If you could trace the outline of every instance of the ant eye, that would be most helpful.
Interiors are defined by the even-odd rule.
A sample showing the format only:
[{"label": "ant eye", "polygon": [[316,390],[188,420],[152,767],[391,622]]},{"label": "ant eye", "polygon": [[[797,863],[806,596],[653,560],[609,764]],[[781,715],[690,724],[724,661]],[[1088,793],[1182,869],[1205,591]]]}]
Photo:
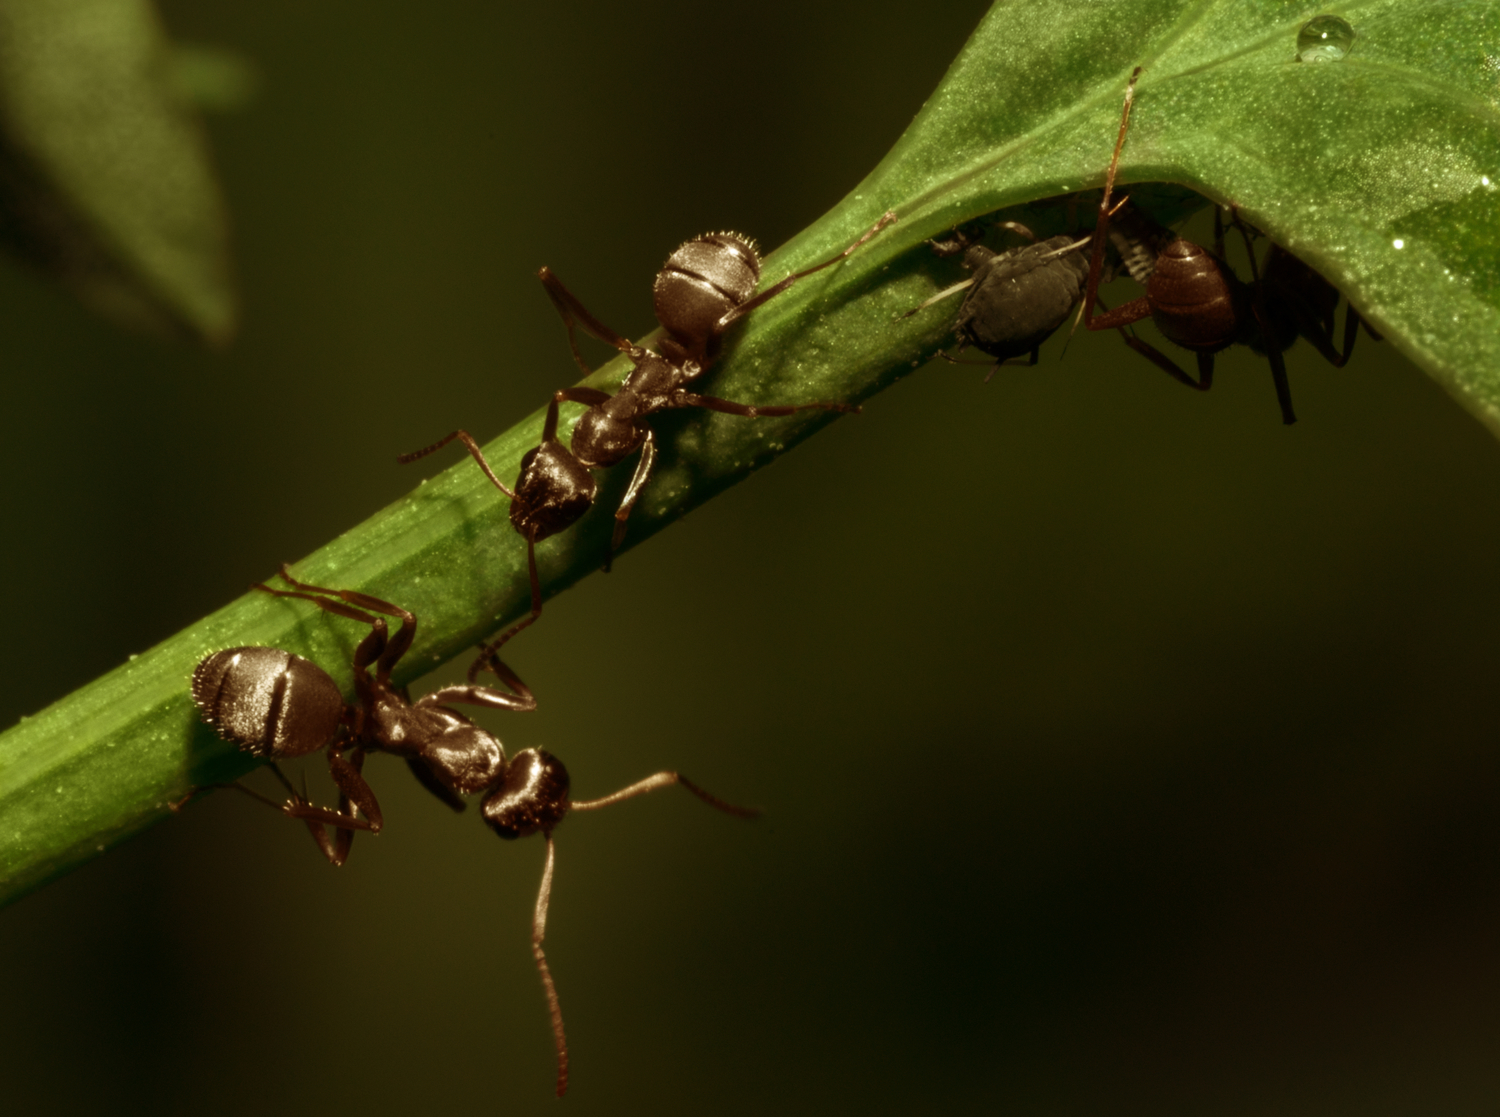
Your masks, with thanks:
[{"label": "ant eye", "polygon": [[565,816],[569,808],[569,776],[561,761],[541,749],[527,749],[517,754],[507,767],[504,783],[482,803],[482,813],[487,823],[503,838],[512,839],[538,832],[550,832]]}]

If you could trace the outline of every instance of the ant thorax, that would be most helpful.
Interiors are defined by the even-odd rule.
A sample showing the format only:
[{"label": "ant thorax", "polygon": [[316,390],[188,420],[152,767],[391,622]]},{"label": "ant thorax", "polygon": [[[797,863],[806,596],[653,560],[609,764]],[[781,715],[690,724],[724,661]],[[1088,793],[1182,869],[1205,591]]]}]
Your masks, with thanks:
[{"label": "ant thorax", "polygon": [[635,420],[641,401],[641,395],[621,392],[602,405],[587,409],[575,425],[571,448],[573,455],[586,467],[607,468],[616,464],[639,449],[646,436],[646,430]]},{"label": "ant thorax", "polygon": [[377,706],[376,721],[371,737],[380,748],[424,765],[439,782],[460,795],[472,794],[493,787],[505,769],[506,761],[500,742],[490,733],[455,711],[437,706],[408,706],[397,701],[384,701]]}]

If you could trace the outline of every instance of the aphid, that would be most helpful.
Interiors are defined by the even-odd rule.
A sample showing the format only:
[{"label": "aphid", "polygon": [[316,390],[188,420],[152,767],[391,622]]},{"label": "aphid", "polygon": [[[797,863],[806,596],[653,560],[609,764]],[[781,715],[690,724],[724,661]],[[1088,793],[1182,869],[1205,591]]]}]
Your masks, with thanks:
[{"label": "aphid", "polygon": [[[1041,344],[1069,317],[1083,296],[1089,263],[1081,249],[1090,242],[1060,235],[1038,242],[1028,227],[1009,221],[1000,224],[1034,242],[997,253],[979,243],[971,230],[958,230],[949,240],[930,242],[940,257],[964,252],[964,264],[972,273],[971,277],[936,294],[902,317],[909,317],[962,290],[968,290],[954,324],[961,349],[972,346],[996,359],[985,381],[1003,364],[1018,363],[1021,356],[1029,354],[1028,366],[1037,364]],[[944,359],[955,360],[940,351]]]},{"label": "aphid", "polygon": [[[1125,203],[1110,206],[1121,151],[1128,127],[1139,66],[1127,86],[1120,128],[1106,180],[1093,244],[1084,313],[1089,330],[1119,328],[1127,344],[1181,383],[1204,392],[1211,389],[1215,354],[1231,345],[1244,344],[1268,357],[1284,423],[1296,422],[1282,353],[1301,333],[1338,367],[1348,360],[1359,319],[1351,306],[1346,323],[1343,353],[1334,349],[1330,338],[1332,311],[1339,294],[1319,274],[1278,248],[1268,259],[1264,277],[1246,230],[1235,213],[1234,219],[1249,252],[1253,283],[1245,285],[1223,260],[1222,226],[1216,213],[1215,251],[1211,252],[1154,224],[1137,211],[1120,211]],[[1146,285],[1146,295],[1093,318],[1106,240],[1114,241],[1130,273]],[[1164,337],[1197,354],[1197,378],[1183,371],[1170,357],[1123,328],[1150,315]],[[1118,212],[1118,228],[1110,228]]]},{"label": "aphid", "polygon": [[[312,585],[293,578],[283,566],[281,576],[293,590],[257,587],[276,596],[304,598],[326,611],[371,626],[352,657],[357,703],[346,705],[329,674],[302,657],[268,647],[233,648],[206,656],[194,672],[190,689],[201,714],[225,739],[270,762],[291,798],[280,806],[237,784],[232,785],[306,823],[324,854],[335,866],[346,860],[355,829],[380,830],[380,807],[361,773],[366,752],[383,751],[403,756],[421,784],[457,812],[465,809],[464,795],[482,792],[481,817],[500,837],[511,840],[540,832],[546,840],[546,859],[532,918],[531,949],[544,988],[557,1055],[557,1096],[567,1091],[569,1061],[561,1006],[543,947],[555,862],[552,832],[571,810],[594,810],[676,783],[718,810],[749,819],[760,812],[728,804],[674,771],[659,772],[600,799],[571,801],[569,774],[560,760],[542,749],[528,748],[507,759],[499,739],[448,707],[456,703],[527,712],[537,705],[530,689],[497,655],[499,645],[531,620],[513,627],[470,669],[471,684],[446,687],[413,702],[390,683],[391,672],[412,643],[418,621],[408,610],[368,595]],[[312,805],[294,789],[274,760],[308,754],[325,745],[340,798],[338,811]],[[504,683],[509,693],[471,683],[481,663]],[[394,637],[388,637],[386,615],[402,622]],[[324,824],[333,826],[338,838],[329,840]]]},{"label": "aphid", "polygon": [[[651,473],[658,449],[648,419],[661,411],[692,407],[751,418],[786,416],[802,410],[859,411],[857,406],[821,401],[792,405],[752,405],[695,393],[687,389],[718,358],[724,335],[747,314],[792,287],[797,281],[843,260],[896,218],[889,212],[867,232],[834,258],[792,274],[756,295],[761,273],[760,257],[752,241],[733,233],[708,234],[685,243],[670,256],[654,282],[654,309],[666,333],[657,352],[635,344],[597,320],[547,267],[537,273],[566,327],[575,361],[585,374],[592,372],[578,350],[575,326],[624,353],[635,367],[615,393],[578,385],[556,391],[548,409],[540,445],[525,455],[514,491],[503,484],[489,467],[476,443],[465,431],[456,431],[435,444],[397,459],[405,463],[424,456],[458,438],[494,484],[512,500],[510,519],[529,546],[571,525],[592,505],[598,490],[589,469],[609,468],[640,450],[640,460],[618,510],[609,550],[611,558],[623,541],[629,517]],[[575,424],[569,449],[557,438],[558,408],[562,402],[582,403],[588,408]]]}]

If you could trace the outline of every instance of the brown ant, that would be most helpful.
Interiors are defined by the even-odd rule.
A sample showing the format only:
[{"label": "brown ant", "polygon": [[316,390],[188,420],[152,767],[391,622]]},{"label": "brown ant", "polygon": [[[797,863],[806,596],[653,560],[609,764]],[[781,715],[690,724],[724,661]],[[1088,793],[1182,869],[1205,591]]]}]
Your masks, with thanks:
[{"label": "brown ant", "polygon": [[[355,830],[379,831],[384,823],[377,799],[361,773],[367,752],[386,751],[403,757],[420,783],[456,811],[465,809],[460,796],[488,789],[504,776],[504,752],[497,738],[448,706],[458,703],[518,712],[534,711],[537,702],[529,688],[497,655],[500,646],[529,622],[530,618],[507,630],[471,672],[469,684],[444,687],[413,702],[390,683],[391,672],[413,643],[418,622],[410,611],[366,594],[320,587],[298,580],[283,566],[279,574],[293,589],[254,588],[276,596],[304,598],[326,611],[371,626],[352,658],[357,703],[346,705],[330,675],[309,660],[278,649],[262,647],[230,648],[205,657],[194,671],[191,694],[203,717],[223,738],[268,762],[292,798],[279,810],[305,820],[324,855],[337,867],[346,861]],[[310,805],[295,791],[275,761],[306,755],[326,746],[330,773],[341,794],[337,811]],[[495,673],[510,693],[473,683],[481,666]],[[401,624],[392,638],[385,617],[397,618]],[[336,839],[330,841],[323,824],[335,826]],[[351,813],[351,803],[365,818]]]},{"label": "brown ant", "polygon": [[[1111,205],[1114,183],[1141,67],[1137,67],[1128,82],[1119,132],[1107,175],[1092,247],[1088,285],[1082,316],[1090,330],[1118,328],[1127,344],[1182,384],[1203,391],[1211,389],[1215,354],[1233,344],[1244,344],[1268,357],[1284,424],[1296,422],[1282,352],[1305,335],[1336,368],[1348,361],[1361,317],[1349,306],[1342,353],[1334,348],[1330,336],[1338,292],[1312,269],[1274,245],[1262,274],[1246,228],[1232,208],[1232,219],[1247,244],[1253,283],[1247,287],[1224,262],[1222,223],[1216,210],[1214,252],[1160,228],[1133,209],[1120,215],[1124,229],[1110,231],[1110,222],[1126,203]],[[1131,275],[1146,284],[1146,295],[1092,318],[1107,239],[1115,243]],[[1149,315],[1167,339],[1197,354],[1197,379],[1182,370],[1169,356],[1123,329]]]},{"label": "brown ant", "polygon": [[[379,750],[403,756],[422,785],[457,812],[466,808],[462,795],[484,792],[480,814],[501,838],[514,839],[540,832],[546,840],[546,860],[533,914],[531,948],[547,999],[558,1062],[556,1093],[561,1098],[568,1084],[568,1054],[560,1003],[542,945],[555,864],[552,832],[571,810],[594,810],[677,783],[714,808],[743,818],[755,817],[760,812],[724,802],[676,772],[662,771],[596,800],[570,801],[570,776],[561,761],[541,748],[524,749],[508,760],[498,739],[446,705],[453,702],[521,712],[535,709],[533,693],[495,653],[500,645],[534,617],[512,627],[481,659],[511,692],[471,685],[445,687],[413,702],[389,681],[393,669],[411,645],[418,622],[411,612],[366,594],[311,585],[293,578],[283,565],[281,576],[294,589],[257,588],[277,596],[308,599],[324,610],[371,626],[352,657],[358,704],[346,705],[332,677],[311,661],[276,648],[236,647],[205,656],[193,673],[190,691],[203,717],[226,740],[269,762],[291,797],[281,806],[238,784],[231,785],[307,824],[324,855],[336,867],[346,860],[355,830],[380,831],[383,822],[377,801],[361,773],[366,752]],[[326,745],[340,800],[338,811],[314,806],[296,791],[274,761],[309,754]],[[386,615],[402,622],[394,637],[388,637]],[[323,825],[333,825],[339,838],[330,841]]]},{"label": "brown ant", "polygon": [[[473,438],[461,429],[429,446],[397,458],[403,464],[425,456],[455,440],[461,441],[493,484],[511,499],[510,521],[532,550],[537,542],[570,526],[592,505],[598,490],[590,470],[609,468],[639,450],[641,457],[616,515],[605,570],[623,541],[629,517],[649,477],[658,451],[648,419],[661,411],[693,407],[750,418],[787,416],[808,409],[857,412],[858,406],[821,401],[795,405],[749,405],[689,391],[687,387],[717,360],[725,334],[753,310],[792,287],[799,280],[840,262],[897,218],[888,211],[870,230],[833,258],[788,276],[757,295],[762,262],[753,241],[734,233],[707,234],[687,242],[672,253],[654,281],[654,309],[665,332],[658,352],[635,344],[597,320],[546,266],[537,274],[566,327],[574,360],[586,376],[592,371],[579,353],[575,327],[623,352],[635,366],[615,393],[580,385],[556,391],[549,405],[540,444],[524,456],[514,491],[498,479]],[[583,403],[587,409],[575,424],[569,449],[556,437],[561,402]],[[533,560],[533,613],[540,610]]]},{"label": "brown ant", "polygon": [[[909,317],[962,290],[968,289],[954,324],[961,350],[971,346],[995,358],[985,382],[1000,365],[1024,363],[1018,359],[1029,352],[1028,366],[1038,363],[1040,346],[1069,316],[1082,298],[1089,264],[1081,249],[1088,241],[1060,235],[1039,242],[1028,227],[1008,220],[999,225],[1034,242],[997,253],[977,242],[982,231],[973,226],[963,226],[946,239],[929,242],[937,256],[964,255],[963,265],[972,272],[971,278],[942,290],[901,317]],[[938,355],[953,363],[981,363],[959,361],[940,351]]]}]

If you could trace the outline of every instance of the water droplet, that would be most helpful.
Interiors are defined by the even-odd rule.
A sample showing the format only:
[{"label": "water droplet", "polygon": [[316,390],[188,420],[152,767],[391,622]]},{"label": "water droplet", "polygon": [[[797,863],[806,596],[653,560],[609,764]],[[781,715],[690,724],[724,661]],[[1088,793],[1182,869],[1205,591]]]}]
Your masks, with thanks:
[{"label": "water droplet", "polygon": [[1302,62],[1324,62],[1341,60],[1351,51],[1355,36],[1354,29],[1342,18],[1331,15],[1320,15],[1307,22],[1298,33],[1297,44],[1298,60]]},{"label": "water droplet", "polygon": [[1396,238],[1392,241],[1394,249],[1400,250],[1404,248],[1405,244],[1403,238]]}]

